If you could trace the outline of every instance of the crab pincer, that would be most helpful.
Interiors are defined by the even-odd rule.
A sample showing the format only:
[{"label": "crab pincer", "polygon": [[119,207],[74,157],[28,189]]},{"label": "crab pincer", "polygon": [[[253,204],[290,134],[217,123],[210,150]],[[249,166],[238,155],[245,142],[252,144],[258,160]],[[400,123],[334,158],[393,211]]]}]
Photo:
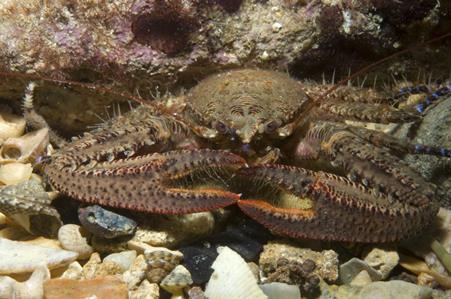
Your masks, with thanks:
[{"label": "crab pincer", "polygon": [[45,166],[45,173],[50,182],[63,193],[75,198],[85,203],[95,203],[109,207],[122,208],[137,211],[170,214],[182,214],[210,210],[234,204],[239,199],[239,195],[212,187],[202,187],[198,189],[190,189],[183,184],[184,179],[188,180],[197,175],[201,177],[218,169],[224,171],[233,171],[246,164],[242,158],[227,151],[203,150],[186,150],[151,154],[134,158],[122,159],[106,163],[98,163],[93,166],[81,166],[74,170],[61,164],[58,156],[54,156],[49,164]]},{"label": "crab pincer", "polygon": [[256,166],[240,170],[236,176],[253,180],[260,186],[260,190],[267,190],[251,196],[265,197],[265,200],[240,200],[238,204],[241,210],[250,217],[277,233],[297,238],[359,242],[391,242],[410,237],[416,234],[430,223],[437,210],[437,206],[426,201],[414,203],[410,202],[395,202],[383,195],[375,197],[373,191],[344,177],[320,171],[317,172],[297,167],[274,164]]}]

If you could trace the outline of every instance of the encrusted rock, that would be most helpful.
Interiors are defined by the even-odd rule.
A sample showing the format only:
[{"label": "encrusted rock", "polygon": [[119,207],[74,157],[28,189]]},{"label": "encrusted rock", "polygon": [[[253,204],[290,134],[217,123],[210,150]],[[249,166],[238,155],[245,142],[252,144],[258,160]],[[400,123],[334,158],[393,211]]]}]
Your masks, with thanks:
[{"label": "encrusted rock", "polygon": [[28,280],[23,282],[19,282],[7,276],[0,277],[0,298],[4,299],[8,299],[12,298],[17,299],[40,299],[44,297],[44,291],[43,286],[44,282],[50,279],[50,273],[47,267],[43,265],[41,265],[34,270],[31,276]]},{"label": "encrusted rock", "polygon": [[48,299],[73,298],[97,298],[120,299],[128,299],[128,293],[126,285],[120,278],[112,276],[101,277],[101,278],[81,280],[63,279],[52,279],[45,282],[44,287],[45,298]]},{"label": "encrusted rock", "polygon": [[312,260],[307,259],[302,263],[295,261],[290,261],[286,258],[282,257],[277,261],[275,272],[268,272],[267,282],[276,282],[285,283],[293,285],[299,285],[305,292],[310,293],[315,292],[320,281],[319,277],[314,272],[316,265]]},{"label": "encrusted rock", "polygon": [[265,275],[276,271],[278,262],[280,258],[285,258],[290,263],[292,262],[303,263],[307,260],[313,261],[316,267],[313,273],[325,280],[331,282],[335,281],[338,277],[338,254],[331,250],[326,250],[319,252],[304,248],[297,247],[289,243],[275,242],[270,242],[264,246],[264,249],[260,256],[259,263],[261,269]]},{"label": "encrusted rock", "polygon": [[155,247],[150,249],[146,249],[144,253],[146,260],[149,267],[147,273],[147,279],[151,282],[158,283],[172,271],[180,262],[183,258],[183,254],[179,251],[173,251],[163,247]]},{"label": "encrusted rock", "polygon": [[392,270],[398,265],[399,259],[399,255],[397,251],[393,250],[377,248],[373,248],[366,256],[363,260],[370,266],[381,274],[381,281],[387,278]]},{"label": "encrusted rock", "polygon": [[61,267],[73,262],[78,257],[77,253],[69,251],[33,245],[0,238],[0,250],[1,254],[0,265],[0,274],[30,273],[40,265],[43,263],[47,265],[49,269]]},{"label": "encrusted rock", "polygon": [[76,252],[79,254],[79,259],[86,259],[91,255],[93,251],[92,247],[88,243],[89,233],[81,227],[77,225],[73,224],[66,224],[61,227],[58,232],[58,239],[64,249]]},{"label": "encrusted rock", "polygon": [[143,280],[137,289],[136,289],[129,291],[129,298],[127,299],[159,299],[160,297],[159,292],[159,288],[158,284],[154,283],[150,283],[149,281],[145,280]]},{"label": "encrusted rock", "polygon": [[190,272],[182,265],[178,265],[161,281],[160,286],[167,291],[174,295],[180,295],[183,289],[187,287],[193,283]]},{"label": "encrusted rock", "polygon": [[135,221],[126,217],[107,210],[97,205],[93,205],[84,208],[80,208],[78,214],[80,222],[83,226],[86,229],[94,235],[102,238],[109,239],[132,235],[135,231],[137,224]]}]

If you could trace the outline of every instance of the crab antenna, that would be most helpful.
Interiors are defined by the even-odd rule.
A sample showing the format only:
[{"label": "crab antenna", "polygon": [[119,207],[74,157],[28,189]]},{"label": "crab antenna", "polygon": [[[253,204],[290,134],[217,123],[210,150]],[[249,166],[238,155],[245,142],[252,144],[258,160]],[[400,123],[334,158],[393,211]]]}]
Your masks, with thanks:
[{"label": "crab antenna", "polygon": [[375,67],[380,65],[385,62],[396,57],[409,52],[419,47],[436,42],[451,36],[451,31],[445,34],[427,41],[418,43],[412,46],[400,51],[394,53],[386,57],[368,65],[362,68],[353,74],[341,80],[335,85],[329,89],[323,94],[321,96],[319,100],[321,100],[340,86],[352,79],[361,75],[367,72],[371,69]]},{"label": "crab antenna", "polygon": [[[2,70],[4,71],[0,71],[0,76],[3,75],[3,76],[19,78],[31,80],[41,80],[47,82],[58,84],[66,84],[70,86],[76,86],[108,94],[110,94],[129,99],[140,104],[145,105],[149,105],[149,102],[142,99],[142,98],[134,96],[128,93],[123,91],[119,91],[106,87],[101,87],[95,84],[79,82],[70,80],[47,78],[40,75],[34,74],[30,74],[15,72],[8,71]],[[151,104],[154,105],[155,103]]]}]

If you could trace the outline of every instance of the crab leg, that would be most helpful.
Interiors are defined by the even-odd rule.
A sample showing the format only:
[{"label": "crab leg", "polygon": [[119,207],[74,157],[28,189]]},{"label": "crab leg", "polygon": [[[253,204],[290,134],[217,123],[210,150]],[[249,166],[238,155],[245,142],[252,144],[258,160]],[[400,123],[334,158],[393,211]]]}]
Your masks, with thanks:
[{"label": "crab leg", "polygon": [[375,196],[371,190],[346,178],[322,172],[316,172],[297,167],[273,164],[271,165],[261,165],[254,167],[240,170],[238,176],[244,178],[253,178],[259,182],[279,188],[282,192],[291,194],[291,200],[309,202],[304,208],[278,207],[262,200],[240,200],[238,204],[242,211],[275,232],[298,238],[360,242],[392,242],[413,235],[429,224],[431,220],[437,211],[437,206],[421,196],[415,200],[405,201],[394,201],[384,195]]},{"label": "crab leg", "polygon": [[60,191],[83,202],[100,204],[110,207],[123,208],[138,211],[172,214],[181,214],[209,210],[227,206],[233,204],[239,199],[239,195],[229,192],[208,188],[196,190],[184,189],[170,186],[171,181],[187,176],[195,171],[212,169],[217,168],[235,170],[244,165],[244,160],[233,154],[223,151],[201,150],[193,150],[191,151],[174,151],[161,154],[157,153],[134,158],[124,159],[111,162],[99,163],[94,166],[87,167],[81,166],[77,169],[72,169],[65,159],[55,156],[45,168],[45,173],[50,182]]}]

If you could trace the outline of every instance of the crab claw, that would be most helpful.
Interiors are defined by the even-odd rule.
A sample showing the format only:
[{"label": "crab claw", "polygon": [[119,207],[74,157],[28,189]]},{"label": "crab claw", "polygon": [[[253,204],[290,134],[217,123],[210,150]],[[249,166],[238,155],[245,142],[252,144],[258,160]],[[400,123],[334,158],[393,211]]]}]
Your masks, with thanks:
[{"label": "crab claw", "polygon": [[376,195],[365,187],[352,182],[346,178],[323,172],[316,172],[296,167],[273,164],[271,165],[261,165],[249,168],[241,169],[236,175],[241,178],[252,178],[262,192],[250,196],[262,196],[268,200],[239,200],[238,204],[242,211],[249,216],[275,232],[297,238],[358,242],[388,242],[395,241],[412,236],[428,225],[437,211],[437,206],[430,202],[425,202],[423,197],[414,203],[395,202],[382,195]]},{"label": "crab claw", "polygon": [[212,187],[189,189],[184,182],[190,183],[192,178],[207,176],[218,171],[235,171],[246,163],[241,157],[225,151],[203,150],[187,150],[153,154],[134,158],[124,159],[106,163],[101,163],[87,167],[79,167],[76,171],[60,165],[57,157],[45,167],[45,172],[51,183],[60,191],[85,203],[94,203],[110,207],[123,208],[138,211],[171,214],[182,214],[210,210],[227,206],[237,202],[239,195]]}]

